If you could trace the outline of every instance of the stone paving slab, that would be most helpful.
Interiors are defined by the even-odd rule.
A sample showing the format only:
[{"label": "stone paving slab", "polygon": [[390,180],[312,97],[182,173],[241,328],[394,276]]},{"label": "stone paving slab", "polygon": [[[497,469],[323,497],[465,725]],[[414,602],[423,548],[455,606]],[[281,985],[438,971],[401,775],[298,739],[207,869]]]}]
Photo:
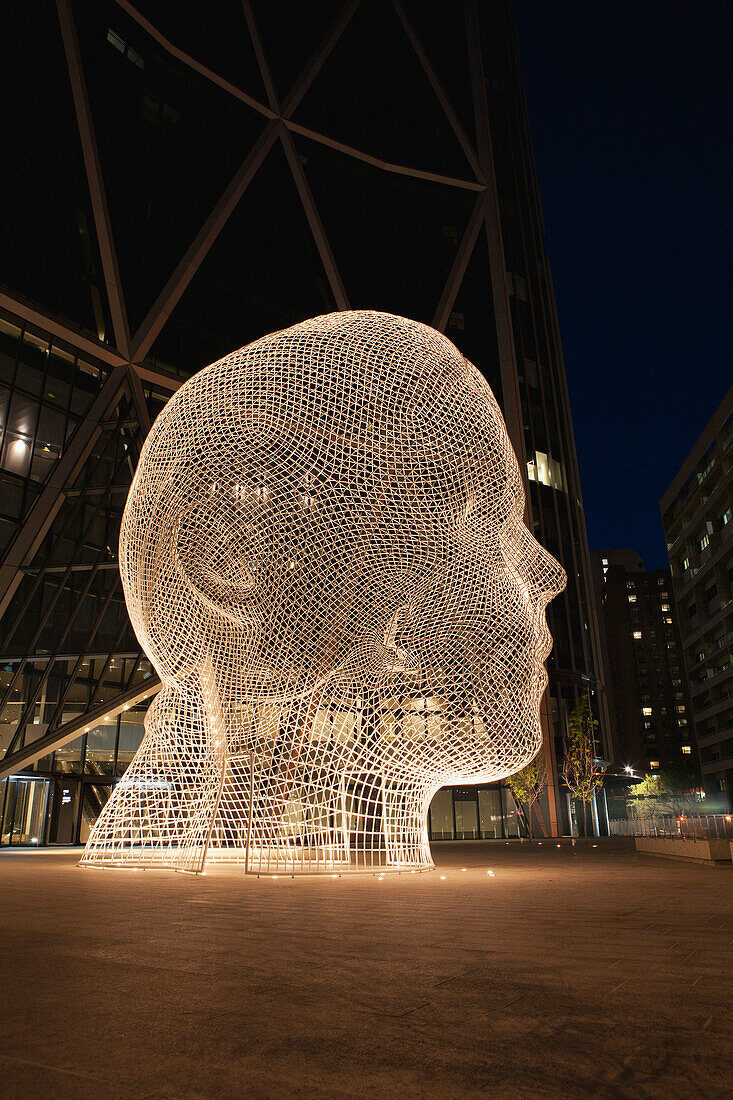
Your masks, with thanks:
[{"label": "stone paving slab", "polygon": [[508,1097],[729,1097],[731,1089],[732,867],[651,860],[634,852],[630,842],[591,845],[435,844],[436,874],[330,879],[248,878],[227,869],[198,877],[162,872],[89,871],[76,867],[77,852],[0,852],[0,929],[2,953],[0,1011],[0,1097]]}]

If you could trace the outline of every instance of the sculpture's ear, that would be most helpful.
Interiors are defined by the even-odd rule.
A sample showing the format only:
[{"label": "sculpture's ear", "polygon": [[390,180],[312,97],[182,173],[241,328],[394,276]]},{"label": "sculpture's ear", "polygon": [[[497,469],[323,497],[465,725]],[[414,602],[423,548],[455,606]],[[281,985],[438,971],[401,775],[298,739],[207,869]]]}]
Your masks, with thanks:
[{"label": "sculpture's ear", "polygon": [[253,623],[253,600],[257,587],[252,541],[249,535],[248,526],[220,500],[212,500],[192,507],[178,518],[174,539],[174,548],[177,570],[186,584],[205,605],[239,625]]}]

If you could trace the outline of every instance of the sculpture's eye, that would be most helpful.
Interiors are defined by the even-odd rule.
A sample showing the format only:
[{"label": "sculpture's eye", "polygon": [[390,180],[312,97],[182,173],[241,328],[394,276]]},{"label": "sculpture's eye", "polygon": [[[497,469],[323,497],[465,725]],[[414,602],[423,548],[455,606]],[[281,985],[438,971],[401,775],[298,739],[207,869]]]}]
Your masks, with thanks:
[{"label": "sculpture's eye", "polygon": [[225,613],[234,614],[250,601],[257,588],[256,534],[252,525],[247,523],[235,510],[224,509],[220,502],[212,502],[194,509],[183,516],[178,525],[176,545],[178,561],[187,581],[199,595]]}]

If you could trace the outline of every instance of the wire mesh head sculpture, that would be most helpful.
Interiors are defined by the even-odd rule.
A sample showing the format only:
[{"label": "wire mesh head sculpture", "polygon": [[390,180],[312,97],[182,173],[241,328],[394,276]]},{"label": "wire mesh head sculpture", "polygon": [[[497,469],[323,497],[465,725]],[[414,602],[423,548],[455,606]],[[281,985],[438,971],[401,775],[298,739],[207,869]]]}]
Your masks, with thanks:
[{"label": "wire mesh head sculpture", "polygon": [[521,768],[540,748],[539,710],[551,641],[545,619],[545,605],[564,585],[564,572],[524,527],[522,482],[500,411],[487,382],[443,335],[419,323],[377,312],[342,312],[313,319],[257,341],[200,372],[181,387],[157,419],[143,449],[124,513],[120,542],[121,569],[128,608],[137,635],[165,685],[147,714],[144,742],[92,831],[82,862],[202,868],[205,858],[242,861],[249,870],[323,871],[431,866],[425,817],[432,796],[443,784],[497,780]]}]

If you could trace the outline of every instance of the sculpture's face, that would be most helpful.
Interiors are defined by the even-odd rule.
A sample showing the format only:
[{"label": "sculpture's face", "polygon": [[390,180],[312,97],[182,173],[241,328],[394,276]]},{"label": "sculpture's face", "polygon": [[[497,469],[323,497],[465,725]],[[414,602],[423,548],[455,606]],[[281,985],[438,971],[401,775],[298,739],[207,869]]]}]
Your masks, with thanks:
[{"label": "sculpture's face", "polygon": [[329,693],[348,699],[400,682],[413,684],[441,724],[441,736],[412,750],[413,759],[432,753],[442,781],[496,777],[520,768],[539,748],[538,704],[546,682],[544,661],[552,646],[543,610],[564,583],[563,570],[536,542],[523,523],[524,492],[502,417],[487,383],[444,336],[420,324],[380,313],[334,313],[267,337],[202,371],[182,387],[158,418],[145,445],[123,520],[121,559],[128,607],[140,640],[165,681],[181,681],[211,669],[223,703],[306,698]]}]

